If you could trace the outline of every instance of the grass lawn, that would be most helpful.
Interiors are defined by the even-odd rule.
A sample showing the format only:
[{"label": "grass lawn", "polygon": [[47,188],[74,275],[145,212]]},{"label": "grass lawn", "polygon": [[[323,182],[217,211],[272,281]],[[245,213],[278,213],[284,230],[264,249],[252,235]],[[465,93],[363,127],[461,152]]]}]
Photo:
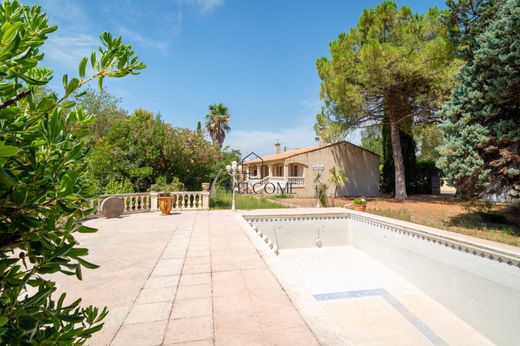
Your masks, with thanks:
[{"label": "grass lawn", "polygon": [[[467,210],[466,203],[453,197],[424,195],[409,196],[407,201],[399,202],[391,198],[368,198],[367,212],[379,215],[463,234],[516,246],[520,246],[520,214],[517,210],[516,213],[508,211],[509,205],[499,204],[487,213],[480,213],[476,211]],[[303,207],[311,207],[315,205],[315,199],[307,198],[284,198],[284,202]],[[353,198],[336,198],[335,205],[341,207],[348,205],[352,202]]]},{"label": "grass lawn", "polygon": [[[245,210],[254,209],[263,209],[284,208],[288,207],[264,197],[250,195],[238,193],[236,193],[235,198],[236,205],[236,209],[241,209]],[[230,209],[232,202],[232,196],[231,192],[227,193],[222,190],[218,190],[215,195],[210,197],[210,209]]]}]

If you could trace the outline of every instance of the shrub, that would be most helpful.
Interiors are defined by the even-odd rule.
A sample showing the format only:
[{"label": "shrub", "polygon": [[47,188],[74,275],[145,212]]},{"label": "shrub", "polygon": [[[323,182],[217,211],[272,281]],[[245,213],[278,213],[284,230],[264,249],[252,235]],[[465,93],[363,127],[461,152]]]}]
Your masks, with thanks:
[{"label": "shrub", "polygon": [[432,194],[432,182],[431,178],[434,176],[439,176],[440,172],[436,165],[435,161],[417,161],[415,166],[414,179],[410,183],[410,187],[411,193],[418,194]]},{"label": "shrub", "polygon": [[357,205],[366,205],[367,203],[366,199],[364,198],[357,198],[353,200],[352,204]]},{"label": "shrub", "polygon": [[59,345],[82,344],[94,333],[102,328],[102,321],[108,312],[91,306],[82,307],[80,298],[70,303],[63,292],[57,300],[55,282],[46,275],[56,273],[74,275],[81,280],[83,268],[97,268],[84,259],[89,250],[79,247],[74,237],[75,232],[95,232],[78,221],[93,211],[88,209],[87,198],[92,197],[93,189],[86,185],[82,176],[85,169],[85,134],[93,119],[68,98],[90,80],[98,79],[100,86],[104,77],[122,77],[144,68],[129,46],[123,45],[120,38],[114,39],[107,33],[101,34],[102,47],[90,57],[92,76],[86,76],[87,58],[80,60],[78,78],[63,77],[64,94],[60,99],[53,93],[40,92],[52,76],[52,71],[37,66],[44,56],[39,50],[47,38],[57,28],[48,26],[48,19],[39,6],[21,6],[17,1],[4,1],[0,6],[0,72],[0,335],[0,345]]},{"label": "shrub", "polygon": [[105,188],[105,194],[121,194],[130,193],[134,192],[133,186],[131,182],[127,179],[120,180],[112,179],[107,184]]},{"label": "shrub", "polygon": [[168,183],[166,177],[162,176],[158,177],[155,183],[151,185],[149,191],[158,192],[159,192],[185,191],[185,187],[184,185],[177,177],[173,177],[170,183]]}]

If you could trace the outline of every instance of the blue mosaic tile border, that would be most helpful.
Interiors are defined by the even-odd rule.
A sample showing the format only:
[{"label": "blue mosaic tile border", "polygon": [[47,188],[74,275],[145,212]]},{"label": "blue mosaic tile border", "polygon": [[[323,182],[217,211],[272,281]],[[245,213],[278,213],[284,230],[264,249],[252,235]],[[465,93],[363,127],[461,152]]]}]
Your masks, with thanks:
[{"label": "blue mosaic tile border", "polygon": [[431,342],[435,345],[448,345],[448,343],[434,331],[424,322],[417,317],[385,289],[377,288],[378,289],[373,289],[350,291],[316,294],[312,296],[318,301],[322,301],[342,299],[347,299],[367,297],[381,297],[385,300],[406,319]]},{"label": "blue mosaic tile border", "polygon": [[511,257],[506,254],[497,253],[478,246],[456,241],[425,233],[420,231],[394,225],[354,214],[345,214],[341,215],[328,215],[290,216],[286,215],[278,216],[243,216],[252,227],[256,223],[261,224],[265,222],[283,222],[308,221],[343,220],[350,219],[357,222],[368,224],[382,230],[386,230],[404,235],[413,238],[450,248],[450,249],[485,258],[492,261],[496,261],[502,264],[506,264],[520,269],[520,259],[515,257]]}]

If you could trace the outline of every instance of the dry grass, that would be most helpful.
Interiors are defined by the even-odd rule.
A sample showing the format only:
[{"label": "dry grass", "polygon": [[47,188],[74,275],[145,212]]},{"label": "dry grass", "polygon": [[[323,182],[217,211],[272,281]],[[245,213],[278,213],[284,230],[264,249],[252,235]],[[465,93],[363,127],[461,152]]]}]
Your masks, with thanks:
[{"label": "dry grass", "polygon": [[[379,215],[415,223],[463,234],[516,246],[520,246],[520,218],[519,213],[508,212],[508,204],[499,204],[484,213],[477,210],[467,210],[466,203],[453,197],[422,195],[411,196],[407,201],[399,202],[390,198],[368,198],[367,212]],[[302,207],[310,207],[315,205],[315,200],[310,198],[291,198],[283,201]],[[335,206],[342,207],[351,203],[353,199],[349,198],[335,198]]]}]

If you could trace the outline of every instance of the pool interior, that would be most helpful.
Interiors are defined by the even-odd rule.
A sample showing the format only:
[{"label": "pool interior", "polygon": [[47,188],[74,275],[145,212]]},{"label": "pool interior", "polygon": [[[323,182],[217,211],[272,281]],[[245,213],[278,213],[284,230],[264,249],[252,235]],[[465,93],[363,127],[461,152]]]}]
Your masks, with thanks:
[{"label": "pool interior", "polygon": [[338,325],[354,344],[372,343],[376,344],[423,345],[432,344],[439,345],[468,343],[473,345],[490,344],[490,342],[458,317],[405,280],[399,275],[352,246],[336,246],[338,247],[290,249],[279,252],[282,261],[295,280],[305,287],[315,300]]},{"label": "pool interior", "polygon": [[[519,331],[511,331],[514,325],[520,326],[520,310],[515,313],[516,307],[520,307],[519,270],[514,268],[499,267],[514,285],[494,280],[486,274],[491,270],[496,270],[497,264],[488,260],[462,253],[450,254],[454,259],[445,260],[445,250],[425,249],[419,256],[410,239],[393,238],[384,232],[374,233],[368,226],[352,222],[348,215],[322,218],[318,216],[304,215],[288,219],[277,217],[259,219],[247,218],[254,231],[277,253],[284,273],[312,296],[315,302],[340,328],[348,340],[355,344],[427,345],[478,345],[515,343],[520,340]],[[471,297],[472,289],[484,291],[484,299],[496,299],[499,306],[509,299],[512,306],[498,312],[495,306],[486,306],[481,296]],[[495,330],[500,322],[492,321],[498,314],[510,324],[503,326],[504,330]],[[482,277],[478,277],[471,267],[483,268]],[[476,319],[469,317],[476,311],[483,315]],[[465,261],[479,262],[459,265],[461,258]],[[445,282],[448,288],[436,287]],[[449,282],[454,276],[458,278]],[[495,325],[483,327],[490,323]],[[465,286],[464,280],[470,283]]]}]

